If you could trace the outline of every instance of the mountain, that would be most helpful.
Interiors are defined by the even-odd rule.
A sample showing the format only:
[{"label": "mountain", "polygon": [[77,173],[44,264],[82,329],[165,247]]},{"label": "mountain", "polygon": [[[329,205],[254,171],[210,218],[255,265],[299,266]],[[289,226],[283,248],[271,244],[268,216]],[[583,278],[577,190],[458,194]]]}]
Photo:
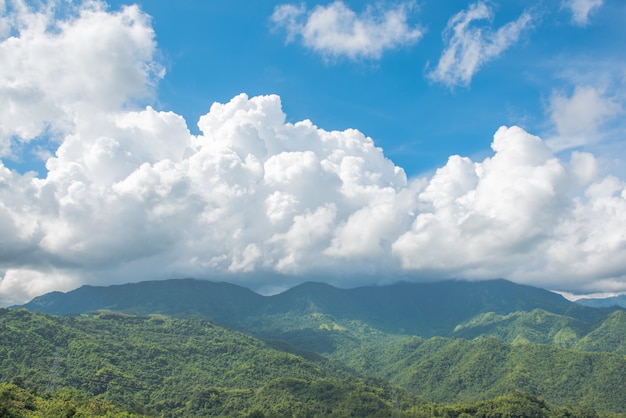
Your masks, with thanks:
[{"label": "mountain", "polygon": [[[135,413],[166,416],[239,415],[271,410],[272,416],[313,415],[347,416],[390,415],[395,389],[408,409],[417,412],[418,398],[426,402],[476,402],[520,391],[560,406],[585,404],[603,411],[626,413],[622,400],[626,398],[626,312],[618,308],[592,308],[573,303],[555,293],[506,281],[410,283],[342,289],[318,282],[307,282],[274,296],[263,296],[241,286],[191,279],[145,282],[105,287],[85,286],[66,293],[54,292],[34,299],[23,308],[65,316],[52,317],[22,309],[0,310],[0,382],[24,375],[30,384],[42,387],[63,383],[97,398],[103,397]],[[544,407],[535,398],[504,398]]]},{"label": "mountain", "polygon": [[110,310],[138,314],[157,313],[181,316],[197,315],[225,319],[234,316],[247,316],[257,311],[259,306],[263,304],[265,298],[247,288],[224,282],[214,282],[191,279],[178,279],[174,280],[150,281],[109,286],[92,286],[86,285],[66,293],[52,292],[35,298],[27,304],[20,306],[33,311],[63,315],[85,313],[100,310]]},{"label": "mountain", "polygon": [[509,343],[517,343],[530,342],[538,344],[548,344],[563,348],[570,348],[582,337],[599,325],[595,322],[587,323],[568,316],[556,314],[540,309],[535,309],[529,312],[519,311],[504,315],[500,315],[493,312],[481,314],[472,319],[457,326],[454,331],[454,336],[459,338],[472,339],[483,336],[490,336]]},{"label": "mountain", "polygon": [[[94,316],[56,317],[20,310],[0,309],[0,382],[20,381],[22,386],[50,393],[61,387],[72,387],[99,400],[106,400],[137,413],[155,416],[182,416],[189,417],[220,416],[246,416],[260,408],[277,416],[321,416],[328,410],[336,416],[391,416],[391,386],[386,382],[362,378],[347,368],[318,356],[313,361],[278,349],[252,336],[220,326],[202,318],[178,319],[159,315],[141,316],[104,312]],[[396,394],[415,403],[416,397],[396,386]],[[0,397],[0,416],[4,417],[1,406],[8,396]],[[38,416],[73,416],[58,414]]]},{"label": "mountain", "polygon": [[572,346],[573,349],[584,351],[597,351],[612,352],[626,355],[626,312],[619,310],[612,313],[602,322]]},{"label": "mountain", "polygon": [[[386,335],[378,340],[362,340],[363,344],[355,345],[343,364],[309,352],[306,358],[283,349],[277,342],[267,342],[241,332],[226,328],[200,317],[176,318],[159,315],[130,315],[111,312],[65,317],[0,308],[0,383],[0,412],[0,416],[74,416],[80,409],[84,416],[127,416],[121,410],[148,416],[217,416],[240,417],[325,416],[333,417],[430,416],[483,416],[588,417],[599,416],[591,408],[619,413],[626,412],[623,401],[626,397],[626,356],[609,353],[587,353],[530,343],[511,344],[492,338],[465,339],[436,337],[428,338]],[[365,379],[357,369],[379,376]],[[437,406],[431,402],[443,402],[448,406]],[[470,403],[455,406],[454,402]]]},{"label": "mountain", "polygon": [[[281,335],[264,326],[269,318],[279,320],[286,315],[302,318],[321,314],[336,322],[357,321],[386,333],[432,336],[452,336],[456,326],[484,313],[493,312],[499,315],[506,315],[518,311],[530,311],[537,309],[587,322],[599,320],[616,308],[594,309],[571,302],[552,292],[503,280],[496,280],[476,282],[454,281],[427,283],[398,283],[390,285],[340,289],[326,284],[310,282],[299,285],[277,295],[261,296],[246,288],[231,284],[189,279],[144,282],[105,287],[85,286],[66,293],[54,292],[36,298],[22,306],[28,310],[56,314],[78,314],[105,309],[137,314],[155,313],[179,316],[205,316],[221,324],[255,332],[260,335],[277,337]],[[281,326],[280,332],[287,331]]]},{"label": "mountain", "polygon": [[590,307],[607,307],[618,306],[626,309],[626,295],[620,295],[618,296],[605,298],[591,299],[585,298],[579,299],[575,302],[582,305]]},{"label": "mountain", "polygon": [[337,289],[327,285],[312,283],[300,285],[272,298],[281,302],[282,312],[295,306],[306,306],[309,311],[323,312],[338,319],[352,319],[359,320],[386,332],[426,336],[443,335],[450,335],[458,324],[481,313],[492,312],[502,314],[540,309],[559,314],[567,314],[582,320],[594,320],[604,316],[605,312],[583,308],[552,292],[530,286],[520,285],[504,280],[492,280],[475,282],[459,281],[448,281],[428,283],[410,283],[402,282],[385,286],[373,286],[350,289]]},{"label": "mountain", "polygon": [[432,401],[445,403],[474,401],[480,399],[487,399],[516,390],[540,396],[552,403],[559,405],[586,404],[605,410],[622,413],[626,412],[624,401],[626,394],[626,358],[622,355],[602,352],[592,353],[563,349],[547,345],[527,343],[519,344],[508,344],[494,338],[480,338],[473,341],[436,337],[426,340],[408,339],[394,347],[394,355],[382,356],[375,360],[369,350],[363,350],[359,353],[352,353],[353,362],[360,356],[367,357],[379,367],[379,375]]}]

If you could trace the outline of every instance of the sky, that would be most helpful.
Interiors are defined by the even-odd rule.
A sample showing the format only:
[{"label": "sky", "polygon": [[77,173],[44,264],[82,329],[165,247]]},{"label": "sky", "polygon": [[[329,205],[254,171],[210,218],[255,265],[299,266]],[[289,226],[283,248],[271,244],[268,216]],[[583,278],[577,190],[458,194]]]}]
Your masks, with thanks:
[{"label": "sky", "polygon": [[194,1],[0,0],[0,306],[22,303],[49,291],[157,279],[191,277],[230,281],[269,295],[310,279],[344,287],[410,281],[503,279],[573,294],[614,294],[626,291],[626,52],[626,4],[620,0],[531,0],[307,1]]}]

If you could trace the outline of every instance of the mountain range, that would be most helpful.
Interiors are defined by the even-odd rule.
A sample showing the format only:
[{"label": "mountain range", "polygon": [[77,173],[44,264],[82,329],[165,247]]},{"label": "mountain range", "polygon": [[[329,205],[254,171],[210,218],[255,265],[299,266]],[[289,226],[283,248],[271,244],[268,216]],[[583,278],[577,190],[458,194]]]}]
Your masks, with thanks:
[{"label": "mountain range", "polygon": [[359,320],[385,332],[424,336],[451,336],[457,326],[483,313],[505,315],[519,311],[530,311],[537,309],[587,322],[598,320],[618,308],[595,309],[571,302],[559,295],[546,290],[502,280],[469,282],[465,281],[450,281],[426,283],[412,283],[402,282],[390,285],[340,289],[324,283],[306,282],[274,296],[262,296],[247,288],[224,282],[215,282],[192,279],[151,281],[101,287],[87,285],[66,293],[54,292],[37,297],[22,307],[32,311],[62,315],[86,313],[103,309],[134,314],[160,314],[178,316],[203,316],[222,324],[245,329],[245,324],[261,316],[300,315],[310,313],[322,313],[338,320]]},{"label": "mountain range", "polygon": [[[431,401],[442,404],[481,402],[512,393],[524,393],[531,397],[539,396],[559,408],[582,408],[583,413],[553,416],[592,416],[587,407],[608,414],[626,414],[626,311],[616,306],[599,309],[572,302],[552,292],[503,280],[409,283],[342,289],[313,281],[296,286],[278,295],[262,296],[242,286],[193,279],[150,281],[108,287],[85,286],[66,293],[54,292],[38,297],[26,304],[13,307],[0,317],[0,333],[21,328],[16,321],[27,321],[31,334],[13,335],[12,355],[6,359],[0,381],[13,375],[37,374],[9,359],[33,354],[19,353],[18,347],[29,347],[35,340],[38,346],[48,347],[39,357],[49,359],[60,356],[67,365],[71,365],[82,378],[68,372],[66,382],[97,396],[109,396],[121,405],[146,413],[183,413],[184,416],[243,416],[256,408],[276,416],[298,415],[282,400],[278,409],[266,405],[262,393],[272,393],[271,398],[287,398],[309,411],[311,416],[346,416],[355,413],[337,397],[320,400],[331,394],[319,390],[325,383],[345,397],[366,397],[369,412],[352,416],[390,416],[395,395],[405,400],[403,416],[436,416],[414,412]],[[200,390],[191,383],[194,379],[217,392],[202,395],[200,404],[193,404],[190,395]],[[186,405],[161,406],[161,402],[174,402],[160,390],[156,396],[152,391],[168,386]],[[71,341],[83,341],[98,356],[83,358]],[[163,380],[158,369],[189,376],[190,381]],[[32,359],[29,361],[39,373],[39,386],[45,380],[45,366]],[[142,386],[141,395],[131,396],[122,390],[126,384]],[[183,356],[177,342],[181,340],[192,360]],[[187,395],[174,388],[176,384],[188,387]],[[223,400],[213,405],[202,396]],[[94,385],[107,375],[106,384]],[[96,344],[96,341],[116,341],[116,343]],[[246,408],[233,410],[238,402]],[[144,410],[137,406],[145,399]],[[332,412],[323,413],[323,404]]]}]

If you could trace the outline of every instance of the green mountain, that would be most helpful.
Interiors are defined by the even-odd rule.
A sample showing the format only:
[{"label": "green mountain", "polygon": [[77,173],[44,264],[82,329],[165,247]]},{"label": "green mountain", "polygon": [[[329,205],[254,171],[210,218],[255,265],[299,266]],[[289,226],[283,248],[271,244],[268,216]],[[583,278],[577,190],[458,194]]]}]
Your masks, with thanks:
[{"label": "green mountain", "polygon": [[626,406],[623,401],[626,394],[626,359],[623,355],[602,352],[592,353],[563,349],[547,345],[527,343],[509,344],[494,338],[480,338],[475,340],[455,339],[436,337],[428,339],[406,337],[378,349],[368,346],[345,354],[342,359],[345,363],[363,373],[371,372],[424,397],[429,401],[443,403],[468,402],[491,398],[517,390],[540,396],[552,403],[559,405],[590,404],[600,409],[626,413]]},{"label": "green mountain", "polygon": [[529,312],[519,311],[504,315],[500,315],[493,312],[481,314],[457,326],[454,331],[454,336],[459,338],[472,339],[483,336],[495,337],[503,341],[515,344],[529,342],[540,344],[548,344],[563,348],[569,348],[576,344],[578,340],[587,334],[598,326],[597,321],[587,323],[566,315],[560,315],[540,309],[535,309]]},{"label": "green mountain", "polygon": [[[70,387],[141,414],[165,416],[243,416],[260,408],[277,416],[317,416],[329,411],[337,416],[348,415],[358,411],[358,416],[369,416],[375,413],[390,413],[392,388],[384,382],[361,378],[345,367],[314,355],[309,355],[309,359],[279,349],[249,335],[225,328],[201,318],[179,319],[157,315],[138,316],[115,313],[102,313],[95,316],[53,317],[24,310],[0,310],[0,382],[19,379],[23,385],[50,392],[59,387]],[[395,390],[405,399],[416,399],[399,388]]]},{"label": "green mountain", "polygon": [[584,336],[571,347],[575,349],[583,351],[597,351],[612,352],[626,355],[626,312],[620,310],[612,313],[596,327]]},{"label": "green mountain", "polygon": [[110,286],[92,286],[86,285],[67,293],[53,292],[37,297],[21,307],[34,311],[61,315],[78,314],[101,310],[112,310],[135,314],[157,313],[181,316],[199,315],[218,319],[224,321],[229,318],[252,315],[259,310],[265,298],[247,288],[224,282],[214,282],[190,279],[176,279],[178,280],[149,281]]},{"label": "green mountain", "polygon": [[[65,377],[64,384],[138,413],[180,416],[211,415],[223,416],[262,413],[266,416],[388,416],[392,413],[407,416],[475,416],[466,411],[495,407],[492,398],[537,409],[535,416],[585,416],[586,407],[626,414],[626,343],[626,312],[615,307],[601,309],[582,306],[549,291],[500,280],[481,282],[398,283],[386,286],[343,289],[311,281],[274,296],[263,296],[232,284],[186,279],[101,287],[86,286],[67,293],[51,292],[23,306],[31,310],[71,316],[51,317],[22,310],[6,311],[7,325],[0,324],[0,372],[0,381],[25,375],[31,384],[42,387],[52,375]],[[72,366],[66,375],[49,371],[55,362]],[[568,405],[576,406],[564,415],[553,412]],[[17,337],[13,334],[24,327],[32,332]],[[436,406],[434,402],[449,404],[463,402],[463,406]],[[525,396],[506,398],[519,390]],[[21,315],[30,320],[19,326]]]},{"label": "green mountain", "polygon": [[600,351],[626,354],[626,312],[622,310],[617,310],[596,321],[590,322],[583,322],[568,316],[555,314],[537,309],[530,312],[519,311],[506,315],[500,315],[493,313],[481,314],[467,322],[458,325],[455,330],[454,336],[459,338],[472,339],[479,337],[491,336],[512,344],[525,343],[547,344],[562,348],[570,348],[575,350],[596,352]]},{"label": "green mountain", "polygon": [[85,286],[67,293],[55,292],[41,296],[22,306],[28,310],[56,314],[76,314],[105,309],[137,314],[156,313],[179,316],[201,315],[225,325],[248,329],[250,322],[261,316],[268,317],[321,314],[330,316],[338,321],[346,320],[359,321],[384,332],[425,336],[448,336],[453,334],[456,326],[482,313],[494,312],[501,315],[537,309],[568,316],[583,321],[593,321],[602,318],[614,309],[599,310],[586,307],[568,301],[560,295],[535,287],[520,285],[504,280],[497,280],[477,282],[451,281],[428,283],[399,283],[391,285],[341,289],[326,284],[309,282],[273,296],[261,296],[246,288],[230,284],[190,279],[144,282],[106,287]]},{"label": "green mountain", "polygon": [[352,351],[345,365],[354,365],[379,376],[387,376],[395,385],[380,378],[364,378],[352,368],[312,353],[302,356],[283,350],[278,343],[269,343],[198,317],[181,319],[157,315],[138,316],[107,312],[92,315],[57,317],[20,310],[0,309],[0,382],[13,381],[20,385],[0,383],[0,416],[162,416],[284,417],[288,416],[377,417],[484,416],[586,417],[597,416],[594,409],[624,413],[626,357],[607,353],[585,353],[528,343],[513,345],[491,338],[473,340],[395,336],[383,344],[364,345]]}]

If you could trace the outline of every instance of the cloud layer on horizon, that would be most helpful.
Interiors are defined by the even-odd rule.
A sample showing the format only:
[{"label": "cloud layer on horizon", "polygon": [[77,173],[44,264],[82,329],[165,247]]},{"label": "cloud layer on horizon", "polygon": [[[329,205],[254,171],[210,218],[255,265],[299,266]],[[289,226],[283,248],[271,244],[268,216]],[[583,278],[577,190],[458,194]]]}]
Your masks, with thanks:
[{"label": "cloud layer on horizon", "polygon": [[[226,103],[215,103],[198,122],[200,135],[191,135],[183,116],[131,104],[149,93],[162,73],[155,59],[154,35],[148,18],[133,6],[112,14],[91,1],[74,19],[56,21],[44,12],[22,11],[0,22],[16,34],[0,40],[0,62],[9,62],[16,52],[31,59],[15,63],[0,75],[0,100],[12,104],[11,117],[0,122],[5,151],[46,134],[55,150],[46,163],[46,178],[9,170],[0,162],[0,305],[21,302],[50,290],[66,290],[82,284],[103,284],[138,280],[189,276],[226,279],[259,289],[281,288],[315,276],[345,287],[400,278],[416,280],[451,278],[482,279],[500,277],[561,290],[581,292],[626,291],[626,183],[620,178],[601,173],[594,155],[581,152],[555,154],[543,140],[517,127],[502,127],[495,132],[491,156],[475,161],[467,157],[453,156],[431,176],[411,179],[359,130],[327,131],[308,120],[289,124],[278,96],[237,96]],[[99,28],[98,49],[111,53],[75,54],[71,62],[56,63],[54,57],[39,54],[42,45],[51,50],[82,49],[94,41],[88,28]],[[568,114],[584,90],[565,102],[554,101],[555,119]],[[121,86],[116,91],[97,86]],[[597,118],[612,114],[609,108]]]}]

